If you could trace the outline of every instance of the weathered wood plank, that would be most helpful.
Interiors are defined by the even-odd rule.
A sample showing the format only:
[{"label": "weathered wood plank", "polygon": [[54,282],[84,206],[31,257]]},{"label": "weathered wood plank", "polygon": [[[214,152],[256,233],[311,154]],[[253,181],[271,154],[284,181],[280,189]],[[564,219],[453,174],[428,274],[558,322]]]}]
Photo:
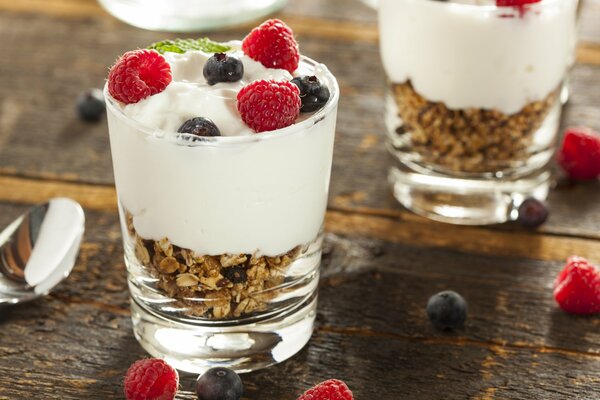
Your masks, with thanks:
[{"label": "weathered wood plank", "polygon": [[[596,238],[563,237],[535,232],[519,230],[502,230],[442,224],[406,213],[393,214],[361,212],[350,208],[346,211],[328,210],[326,217],[326,229],[331,232],[344,235],[349,234],[374,238],[404,245],[453,249],[476,254],[501,255],[524,258],[556,261],[564,260],[573,253],[600,261],[600,247]],[[4,188],[0,194],[0,201],[7,201],[24,204],[33,204],[42,202],[51,197],[71,197],[90,210],[116,211],[116,196],[114,188],[108,186],[34,180],[0,176],[0,187]]]},{"label": "weathered wood plank", "polygon": [[470,253],[557,261],[561,261],[573,254],[579,254],[594,260],[600,260],[600,247],[597,240],[551,236],[521,231],[505,231],[449,225],[434,222],[428,223],[385,217],[368,216],[352,213],[328,211],[326,221],[326,229],[331,232],[342,234],[352,234],[384,240],[394,243],[413,246],[437,247],[457,250]]},{"label": "weathered wood plank", "polygon": [[[597,329],[600,319],[571,317],[558,311],[551,294],[552,281],[562,266],[560,261],[537,261],[509,256],[502,257],[472,255],[453,249],[436,249],[420,246],[405,245],[370,237],[365,239],[359,232],[342,235],[327,234],[322,276],[321,323],[333,330],[348,334],[354,330],[357,335],[393,335],[410,339],[422,340],[437,336],[424,316],[424,306],[429,295],[445,288],[452,288],[463,293],[470,302],[472,317],[466,330],[456,339],[455,344],[503,345],[516,348],[535,348],[541,352],[581,352],[600,356],[600,333]],[[109,310],[113,313],[127,315],[128,311],[125,275],[117,216],[112,212],[88,212],[88,228],[78,264],[69,280],[54,294],[54,298],[68,304],[85,304]],[[24,206],[0,205],[0,223],[4,224],[24,210]]]},{"label": "weathered wood plank", "polygon": [[[330,377],[344,378],[355,391],[357,398],[410,399],[430,399],[443,392],[448,399],[520,398],[531,399],[592,398],[600,389],[596,372],[600,366],[600,335],[598,318],[571,317],[558,311],[551,298],[550,284],[561,263],[523,260],[509,257],[480,257],[453,251],[409,247],[372,239],[327,235],[316,333],[306,349],[286,363],[244,377],[248,398],[292,399],[308,386]],[[133,338],[129,316],[124,266],[118,236],[117,219],[113,212],[88,212],[88,230],[80,259],[72,275],[50,297],[32,304],[9,309],[0,314],[0,399],[28,399],[33,392],[46,399],[78,399],[83,395],[92,399],[121,399],[121,376],[132,361],[145,355]],[[470,303],[470,315],[465,329],[455,334],[442,334],[433,330],[423,312],[428,295],[444,288],[452,288],[462,293]],[[0,225],[24,210],[23,206],[0,204]],[[183,388],[190,390],[193,377],[183,377]]]},{"label": "weathered wood plank", "polygon": [[116,211],[117,203],[117,198],[114,186],[110,185],[96,185],[86,184],[64,181],[56,181],[36,179],[26,179],[0,175],[0,201],[6,201],[23,204],[34,204],[43,202],[52,197],[69,197],[74,199],[79,202],[87,208],[97,210],[112,210]]},{"label": "weathered wood plank", "polygon": [[[245,377],[248,399],[293,399],[308,386],[332,376],[347,380],[358,398],[431,399],[442,395],[449,399],[594,399],[600,396],[600,318],[571,317],[557,310],[551,295],[552,281],[567,254],[576,253],[600,261],[597,241],[600,237],[600,183],[561,186],[551,194],[553,217],[542,233],[444,226],[413,215],[399,208],[386,187],[381,115],[383,108],[384,80],[376,44],[375,14],[353,0],[292,0],[282,15],[299,34],[303,52],[329,65],[340,81],[343,90],[327,227],[328,231],[316,333],[307,348],[288,362]],[[105,123],[91,126],[78,121],[73,115],[74,97],[84,87],[102,85],[107,66],[121,52],[163,38],[166,34],[135,30],[107,16],[93,0],[0,0],[0,30],[8,49],[19,49],[0,61],[0,75],[8,77],[0,87],[0,222],[2,227],[32,203],[57,195],[75,197],[87,208],[88,228],[79,260],[71,277],[45,300],[0,312],[0,400],[30,399],[32,392],[45,399],[121,399],[121,378],[130,362],[145,355],[132,336],[109,152]],[[566,114],[566,124],[582,124],[600,128],[600,105],[599,31],[600,0],[586,0],[582,17],[584,43],[577,56],[581,64],[573,72],[574,93]],[[456,334],[435,333],[424,316],[424,304],[431,293],[450,287],[466,296],[471,306],[467,328]],[[219,40],[242,36],[247,26],[210,35]],[[190,389],[193,378],[184,376],[183,389]]]},{"label": "weathered wood plank", "polygon": [[[431,399],[443,392],[446,399],[470,399],[495,391],[495,399],[529,399],[592,398],[599,389],[593,373],[599,366],[599,360],[584,357],[539,353],[528,350],[519,351],[497,347],[490,349],[473,345],[458,346],[442,343],[422,343],[388,338],[348,335],[318,329],[307,348],[289,361],[264,371],[243,376],[246,388],[245,399],[291,400],[311,385],[331,377],[343,378],[354,391],[356,399],[367,398],[396,399],[400,398]],[[41,306],[41,315],[30,308],[2,316],[2,325],[9,338],[0,348],[2,363],[0,367],[0,399],[28,400],[32,393],[43,399],[79,399],[83,396],[92,399],[122,399],[122,377],[129,364],[144,354],[133,338],[128,317],[115,316],[88,306],[67,306],[47,304]],[[29,347],[24,355],[21,338],[25,334],[39,345]],[[181,389],[190,390],[195,379],[191,376],[183,376]]]},{"label": "weathered wood plank", "polygon": [[[4,80],[0,90],[0,174],[107,184],[112,184],[112,170],[105,122],[98,124],[86,124],[76,119],[73,109],[74,99],[82,88],[101,85],[108,66],[117,54],[129,48],[141,46],[161,38],[164,34],[139,30],[121,25],[111,19],[72,21],[67,24],[62,20],[42,16],[20,15],[16,18],[0,14],[0,30],[5,30],[7,43],[17,45],[23,50],[0,62],[0,74],[17,78]],[[328,64],[339,79],[343,92],[338,123],[338,135],[335,153],[330,206],[337,208],[364,208],[406,215],[391,196],[385,179],[387,166],[386,152],[383,143],[383,126],[382,122],[384,83],[377,47],[370,44],[306,38],[302,42],[303,52]],[[597,183],[589,185],[564,186],[552,192],[550,200],[554,213],[544,232],[600,238],[599,192]],[[600,68],[582,65],[575,68],[573,74],[573,94],[565,116],[565,125],[578,124],[600,128],[600,113],[595,104],[600,104]],[[217,34],[216,39],[230,38],[231,32]],[[54,32],[50,35],[40,36],[36,31]],[[75,38],[71,33],[73,28],[81,32]],[[102,41],[95,34],[103,31]]]},{"label": "weathered wood plank", "polygon": [[[327,38],[333,33],[334,38],[350,40],[375,40],[377,36],[377,13],[358,0],[330,0],[326,1],[316,0],[290,0],[288,4],[277,16],[283,18],[291,24],[298,33],[321,36]],[[96,18],[112,18],[95,0],[20,0],[16,2],[9,0],[0,0],[0,11],[40,15],[48,15],[67,19]],[[600,27],[597,23],[597,19],[600,14],[600,0],[582,0],[582,4],[580,16],[580,37],[584,42],[600,43]],[[250,27],[253,23],[244,25]]]}]

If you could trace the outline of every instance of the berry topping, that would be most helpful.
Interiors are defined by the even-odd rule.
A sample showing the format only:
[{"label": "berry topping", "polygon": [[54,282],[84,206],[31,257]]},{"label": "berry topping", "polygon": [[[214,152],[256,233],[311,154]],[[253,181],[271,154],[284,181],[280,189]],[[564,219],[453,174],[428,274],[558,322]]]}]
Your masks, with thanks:
[{"label": "berry topping", "polygon": [[573,256],[568,259],[564,268],[559,274],[554,283],[554,297],[561,309],[569,313],[578,314],[589,314],[600,313],[600,270],[582,257]]},{"label": "berry topping", "polygon": [[546,203],[535,198],[526,198],[521,204],[518,209],[518,214],[517,221],[524,226],[530,228],[536,228],[545,223],[549,215],[549,208]]},{"label": "berry topping", "polygon": [[77,97],[76,108],[78,116],[85,121],[94,122],[99,120],[105,111],[105,103],[103,94],[101,90],[96,88],[92,88],[84,91]]},{"label": "berry topping", "polygon": [[324,106],[327,102],[329,100],[330,94],[329,90],[326,85],[322,84],[316,76],[304,76],[295,78],[290,81],[299,87],[302,105],[300,111],[303,112],[312,112],[318,110]]},{"label": "berry topping", "polygon": [[292,31],[285,23],[277,19],[272,19],[266,21],[262,24],[251,31],[244,39],[242,45],[242,49],[246,55],[268,68],[287,69],[291,74],[297,69],[299,62],[299,48]]},{"label": "berry topping", "polygon": [[560,165],[572,179],[581,180],[591,180],[600,177],[600,134],[589,129],[581,128],[570,128],[565,131],[563,142],[557,157]]},{"label": "berry topping", "polygon": [[177,371],[163,360],[159,359],[143,359],[135,362],[128,370],[125,377],[124,386],[124,392],[127,400],[174,400],[178,388],[179,380]]},{"label": "berry topping", "polygon": [[427,313],[430,320],[436,329],[443,330],[450,330],[462,327],[463,326],[467,316],[467,304],[463,297],[454,291],[443,291],[430,297],[427,304]]},{"label": "berry topping", "polygon": [[496,6],[501,7],[521,7],[528,4],[532,4],[540,1],[542,0],[496,0]]},{"label": "berry topping", "polygon": [[280,82],[272,80],[259,80],[251,83],[242,88],[237,96],[237,107],[243,121],[256,132],[270,131],[286,127],[292,125],[299,114],[301,103],[298,87],[292,83],[284,81]]},{"label": "berry topping", "polygon": [[155,51],[146,49],[130,51],[120,57],[110,70],[108,77],[108,89],[111,96],[117,100],[127,104],[135,103],[145,98],[163,91],[172,80],[171,68],[162,55]]},{"label": "berry topping", "polygon": [[218,128],[210,119],[202,117],[195,117],[184,122],[181,126],[177,131],[179,133],[186,133],[195,135],[200,136],[208,137],[221,136],[220,131]]},{"label": "berry topping", "polygon": [[220,367],[215,367],[208,370],[199,377],[196,383],[196,393],[199,400],[239,400],[243,394],[243,384],[241,378],[231,369]]},{"label": "berry topping", "polygon": [[220,82],[233,82],[238,81],[243,77],[244,69],[242,62],[238,58],[230,56],[224,53],[216,53],[208,59],[204,66],[203,73],[204,77],[209,85],[213,85]]},{"label": "berry topping", "polygon": [[308,390],[296,400],[353,400],[353,395],[347,385],[342,381],[334,379],[330,379],[319,384]]}]

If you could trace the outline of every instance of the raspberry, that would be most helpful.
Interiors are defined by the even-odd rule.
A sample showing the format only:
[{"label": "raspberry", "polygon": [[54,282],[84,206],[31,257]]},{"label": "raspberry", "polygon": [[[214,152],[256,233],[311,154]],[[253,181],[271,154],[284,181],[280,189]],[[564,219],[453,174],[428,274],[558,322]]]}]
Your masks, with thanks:
[{"label": "raspberry", "polygon": [[247,85],[241,89],[237,96],[237,107],[243,121],[256,132],[270,131],[286,127],[292,125],[299,114],[301,103],[298,86],[286,81],[262,80],[257,80]]},{"label": "raspberry", "polygon": [[577,256],[573,256],[568,259],[564,269],[559,274],[554,283],[554,296],[560,307],[566,312],[576,314],[589,314],[600,313],[600,270],[585,259]]},{"label": "raspberry", "polygon": [[353,400],[353,394],[345,383],[339,380],[334,379],[330,379],[315,386],[307,391],[296,400]]},{"label": "raspberry", "polygon": [[496,6],[501,7],[521,7],[527,4],[532,4],[538,2],[542,0],[496,0]]},{"label": "raspberry", "polygon": [[268,68],[272,68],[285,69],[292,73],[297,69],[299,62],[299,52],[298,45],[293,36],[292,30],[283,22],[277,19],[272,19],[266,21],[262,24],[251,31],[244,39],[242,45],[242,49],[246,55]]},{"label": "raspberry", "polygon": [[571,178],[579,180],[589,180],[596,179],[600,174],[600,134],[591,130],[583,128],[568,128],[565,133],[562,145],[557,157],[558,162],[565,171]]},{"label": "raspberry", "polygon": [[171,68],[163,56],[154,50],[141,49],[127,52],[117,60],[111,69],[108,76],[108,86],[109,92],[113,98],[127,104],[136,103],[141,100],[152,95],[162,92],[172,80]]},{"label": "raspberry", "polygon": [[179,379],[177,371],[163,360],[159,359],[143,359],[137,361],[131,365],[126,374],[124,384],[124,392],[127,400],[173,400],[178,389]]}]

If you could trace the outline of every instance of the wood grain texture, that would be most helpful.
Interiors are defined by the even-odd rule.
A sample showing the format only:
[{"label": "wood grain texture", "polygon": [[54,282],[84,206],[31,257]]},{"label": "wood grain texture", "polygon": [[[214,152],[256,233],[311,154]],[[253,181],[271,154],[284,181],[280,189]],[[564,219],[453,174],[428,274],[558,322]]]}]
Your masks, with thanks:
[{"label": "wood grain texture", "polygon": [[[572,317],[557,310],[551,297],[550,284],[561,263],[500,257],[474,256],[451,250],[434,250],[400,245],[379,240],[329,234],[326,239],[316,331],[309,345],[295,357],[279,366],[244,376],[246,399],[293,399],[306,388],[329,377],[343,378],[354,389],[357,399],[436,399],[439,392],[447,399],[490,398],[501,399],[593,398],[600,390],[597,372],[600,367],[600,334],[598,318]],[[129,364],[144,354],[131,333],[125,275],[115,213],[90,211],[85,242],[73,274],[48,299],[2,311],[0,318],[0,399],[25,400],[35,391],[43,399],[121,399],[121,378]],[[454,333],[438,333],[431,327],[424,314],[424,305],[430,293],[449,288],[460,291],[470,302],[469,319],[464,330]],[[23,206],[0,204],[0,224],[23,211]],[[191,390],[193,377],[184,375],[182,389]]]},{"label": "wood grain texture", "polygon": [[[82,88],[102,85],[107,69],[116,56],[127,49],[145,45],[161,38],[166,34],[139,30],[123,25],[111,18],[65,20],[25,13],[16,18],[8,14],[0,15],[0,29],[10,47],[23,49],[0,61],[0,75],[16,77],[4,80],[0,88],[0,174],[96,184],[113,184],[112,171],[106,122],[87,124],[78,120],[74,112],[74,100]],[[332,178],[330,206],[335,208],[384,210],[399,214],[406,214],[392,197],[386,181],[387,155],[383,141],[384,74],[379,62],[379,51],[372,43],[300,37],[304,53],[327,64],[338,78],[342,91]],[[600,237],[600,184],[562,185],[550,194],[550,203],[554,212],[544,231],[554,234]],[[565,111],[564,125],[587,125],[600,130],[600,67],[580,65],[573,70],[571,100]],[[232,30],[212,35],[218,40],[243,35],[244,30]],[[35,32],[54,32],[45,36]]]},{"label": "wood grain texture", "polygon": [[[244,377],[247,399],[294,400],[304,389],[332,376],[346,380],[358,399],[565,399],[600,400],[600,317],[574,317],[559,311],[552,298],[552,283],[566,256],[576,253],[600,262],[600,183],[570,184],[559,177],[550,197],[553,217],[540,231],[529,232],[510,225],[484,228],[452,227],[426,220],[401,209],[392,197],[385,181],[387,162],[383,139],[384,75],[377,46],[376,14],[357,0],[292,0],[280,14],[298,33],[303,53],[328,65],[342,87],[329,209],[316,332],[306,348],[286,363]],[[146,355],[132,335],[106,123],[85,124],[74,116],[74,98],[84,87],[101,87],[111,62],[123,51],[176,35],[144,31],[129,27],[107,15],[94,0],[0,0],[0,31],[7,49],[0,61],[0,203],[0,227],[5,225],[31,205],[55,196],[69,196],[83,203],[88,221],[86,235],[74,273],[49,297],[34,303],[0,311],[0,400],[51,399],[122,399],[122,376],[131,362]],[[572,78],[572,95],[562,125],[587,125],[600,130],[600,0],[584,0],[581,17],[581,41]],[[425,318],[424,309],[428,296],[443,289],[457,289],[470,303],[467,327],[455,333],[437,333]],[[207,34],[218,40],[243,37],[249,25]],[[181,389],[191,390],[194,377],[185,375]]]},{"label": "wood grain texture", "polygon": [[31,205],[43,202],[50,198],[57,197],[66,197],[73,198],[87,208],[95,210],[112,210],[116,211],[117,205],[117,198],[114,186],[84,184],[71,182],[34,179],[26,179],[0,175],[0,187],[2,190],[0,193],[0,201],[7,201],[15,203],[26,204]]},{"label": "wood grain texture", "polygon": [[[275,15],[283,19],[292,26],[297,34],[342,40],[361,41],[376,41],[378,36],[377,29],[377,15],[376,11],[363,4],[360,0],[291,0],[283,10]],[[95,0],[0,0],[0,11],[13,13],[51,16],[65,19],[112,18]],[[600,56],[595,45],[600,43],[600,27],[595,19],[598,15],[600,8],[600,0],[581,0],[582,4],[580,15],[580,36],[584,48],[591,48],[595,54],[593,58],[588,60],[596,64],[600,63]],[[246,29],[252,27],[254,23],[250,23],[240,26]]]},{"label": "wood grain texture", "polygon": [[[106,123],[86,124],[77,119],[73,110],[75,97],[84,87],[101,86],[107,69],[116,55],[127,49],[145,45],[163,37],[163,33],[149,32],[127,27],[110,18],[70,20],[66,24],[63,19],[31,14],[20,15],[16,18],[0,14],[0,26],[7,31],[6,39],[10,43],[18,43],[23,51],[0,61],[0,74],[19,78],[6,80],[0,88],[0,171],[4,174],[92,183],[111,184],[113,179]],[[383,141],[383,110],[384,80],[377,47],[369,43],[301,37],[303,52],[326,63],[338,77],[342,90],[330,203],[334,207],[365,207],[378,210],[403,212],[391,195],[386,181],[387,157]],[[550,202],[555,212],[544,230],[558,234],[578,234],[600,237],[600,202],[598,184],[561,187],[551,193]],[[581,64],[574,69],[572,79],[573,93],[565,114],[564,125],[587,125],[600,130],[600,68]],[[214,35],[218,40],[241,35],[243,31],[232,30]],[[52,35],[40,36],[38,30]],[[80,33],[74,38],[71,30]],[[34,59],[25,55],[35,53]]]},{"label": "wood grain texture", "polygon": [[[527,231],[520,228],[500,230],[480,227],[454,226],[435,222],[406,212],[398,213],[374,212],[354,208],[338,209],[333,208],[327,211],[325,227],[327,231],[343,235],[350,234],[357,236],[374,238],[404,245],[453,249],[476,254],[501,255],[530,259],[561,261],[573,254],[578,254],[593,260],[600,260],[600,248],[597,237],[587,238],[552,235],[547,235],[542,232]],[[0,186],[3,190],[0,194],[0,201],[32,205],[53,197],[69,197],[81,203],[86,209],[116,212],[117,198],[113,186],[82,184],[67,182],[6,177],[0,176]]]}]

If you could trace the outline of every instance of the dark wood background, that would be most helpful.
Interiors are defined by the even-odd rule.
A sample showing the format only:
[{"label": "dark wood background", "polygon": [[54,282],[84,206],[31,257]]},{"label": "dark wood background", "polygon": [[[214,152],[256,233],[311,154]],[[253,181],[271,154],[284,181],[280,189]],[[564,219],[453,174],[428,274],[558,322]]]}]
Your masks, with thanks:
[{"label": "dark wood background", "polygon": [[[346,381],[358,399],[586,399],[600,399],[600,317],[571,317],[558,310],[552,298],[552,281],[569,255],[578,254],[600,263],[600,182],[571,184],[557,174],[557,185],[549,199],[553,211],[550,221],[538,231],[526,231],[513,225],[478,228],[443,225],[416,216],[397,206],[387,186],[382,122],[384,83],[377,42],[376,13],[356,0],[294,0],[277,16],[287,21],[296,32],[303,53],[328,65],[338,79],[342,89],[329,208],[327,215],[327,238],[316,330],[308,346],[289,361],[262,371],[243,376],[247,399],[294,400],[303,390],[332,376]],[[129,27],[106,14],[94,0],[0,0],[0,35],[4,49],[0,61],[0,221],[2,227],[30,206],[53,196],[69,196],[81,202],[87,213],[87,232],[74,273],[52,295],[37,302],[0,311],[0,399],[122,399],[122,376],[131,362],[146,355],[132,335],[106,123],[88,124],[77,120],[74,110],[75,97],[84,88],[102,86],[109,65],[124,51],[175,35],[144,31]],[[572,73],[573,94],[565,112],[564,125],[586,125],[600,130],[600,0],[584,0],[578,61]],[[470,316],[464,331],[439,334],[430,325],[423,310],[430,294],[449,288],[459,291],[469,300]],[[216,40],[242,38],[252,25],[210,34]],[[193,376],[183,376],[183,390],[191,390]]]}]

